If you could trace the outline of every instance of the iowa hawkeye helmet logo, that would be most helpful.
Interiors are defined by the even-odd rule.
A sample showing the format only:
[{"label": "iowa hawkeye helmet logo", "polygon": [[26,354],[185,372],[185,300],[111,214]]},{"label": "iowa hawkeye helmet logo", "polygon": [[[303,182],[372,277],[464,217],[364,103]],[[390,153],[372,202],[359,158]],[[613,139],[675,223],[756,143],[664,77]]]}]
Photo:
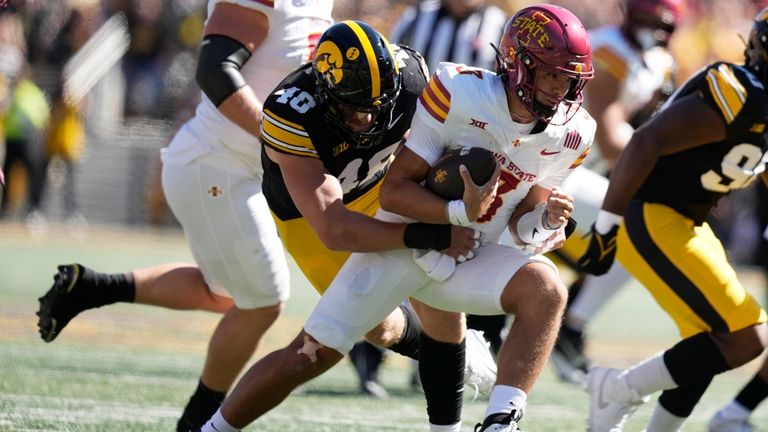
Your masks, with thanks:
[{"label": "iowa hawkeye helmet logo", "polygon": [[315,66],[317,71],[327,80],[333,84],[337,84],[341,82],[343,77],[343,72],[342,68],[344,61],[343,57],[339,48],[333,41],[323,41],[317,49],[315,56]]}]

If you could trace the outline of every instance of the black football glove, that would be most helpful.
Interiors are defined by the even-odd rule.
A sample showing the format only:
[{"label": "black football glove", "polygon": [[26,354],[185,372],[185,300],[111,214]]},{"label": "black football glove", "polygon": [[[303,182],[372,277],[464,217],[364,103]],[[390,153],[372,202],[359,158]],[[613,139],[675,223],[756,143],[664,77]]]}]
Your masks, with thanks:
[{"label": "black football glove", "polygon": [[581,272],[589,273],[595,275],[601,275],[606,273],[611,267],[615,258],[617,245],[616,238],[619,227],[617,224],[605,234],[601,234],[596,231],[593,223],[591,230],[591,238],[587,249],[583,256],[578,260],[577,265]]}]

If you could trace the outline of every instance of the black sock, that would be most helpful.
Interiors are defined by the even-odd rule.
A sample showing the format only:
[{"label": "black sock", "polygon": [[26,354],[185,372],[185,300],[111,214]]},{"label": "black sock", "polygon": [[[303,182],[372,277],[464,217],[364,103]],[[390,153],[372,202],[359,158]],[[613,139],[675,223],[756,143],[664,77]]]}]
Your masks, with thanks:
[{"label": "black sock", "polygon": [[[705,333],[700,333],[679,342],[664,353],[664,361],[672,378],[678,386],[699,382],[731,369],[722,353],[709,334]],[[693,363],[690,359],[696,359]]]},{"label": "black sock", "polygon": [[419,319],[411,309],[404,305],[400,305],[399,307],[405,318],[405,328],[401,339],[396,343],[389,347],[390,350],[407,357],[418,360],[419,356],[419,342],[422,331],[421,325]]},{"label": "black sock", "polygon": [[225,397],[226,393],[215,391],[210,389],[200,380],[196,389],[186,406],[182,415],[177,424],[177,432],[187,432],[199,428],[208,420],[212,417],[219,408]]},{"label": "black sock", "polygon": [[663,391],[658,400],[659,404],[665,408],[670,413],[678,417],[685,418],[689,417],[693,410],[712,381],[712,376],[708,379],[690,384],[683,385],[677,388]]},{"label": "black sock", "polygon": [[738,394],[735,400],[750,411],[753,411],[768,395],[768,383],[757,374]]},{"label": "black sock", "polygon": [[420,343],[419,371],[427,403],[427,410],[430,423],[436,425],[451,425],[460,421],[463,401],[465,356],[465,340],[458,344],[438,342],[422,332]]},{"label": "black sock", "polygon": [[502,343],[502,339],[501,334],[506,324],[507,315],[498,315],[482,316],[470,314],[466,316],[466,325],[468,329],[472,329],[482,331],[484,337],[491,345],[491,350],[494,355],[498,354]]},{"label": "black sock", "polygon": [[78,264],[82,276],[79,281],[77,290],[73,290],[72,295],[81,297],[82,304],[87,309],[95,308],[119,302],[134,302],[135,298],[135,283],[132,273],[126,274],[121,273],[113,274],[99,273]]},{"label": "black sock", "polygon": [[378,382],[378,372],[383,361],[385,350],[369,343],[364,340],[355,344],[349,353],[350,359],[357,373],[360,380],[361,387],[368,381]]}]

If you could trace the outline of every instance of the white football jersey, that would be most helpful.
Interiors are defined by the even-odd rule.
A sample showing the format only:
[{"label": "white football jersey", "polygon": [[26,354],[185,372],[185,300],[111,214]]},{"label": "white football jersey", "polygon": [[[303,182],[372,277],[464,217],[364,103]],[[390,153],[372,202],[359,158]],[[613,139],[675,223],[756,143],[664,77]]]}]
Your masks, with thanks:
[{"label": "white football jersey", "polygon": [[507,225],[512,212],[535,184],[547,189],[558,187],[570,173],[581,164],[589,152],[597,124],[585,110],[580,108],[566,124],[557,126],[565,120],[567,113],[562,105],[550,124],[541,132],[531,134],[532,125],[523,125],[513,121],[508,108],[504,85],[499,76],[492,72],[455,63],[441,63],[422,93],[406,145],[432,166],[449,149],[460,147],[481,147],[491,150],[499,160],[502,170],[496,199],[487,213],[475,222],[473,228],[483,231],[487,242],[498,242]]},{"label": "white football jersey", "polygon": [[[618,100],[626,109],[630,115],[636,112],[645,106],[662,85],[664,81],[672,72],[674,65],[673,56],[665,49],[658,46],[644,52],[631,46],[619,28],[611,26],[598,28],[590,32],[590,38],[592,45],[593,59],[596,69],[602,73],[608,73],[620,81],[620,88]],[[587,85],[587,98],[589,93]]]},{"label": "white football jersey", "polygon": [[[262,102],[284,77],[300,65],[308,61],[321,35],[333,22],[331,15],[334,0],[208,0],[208,13],[209,17],[217,3],[231,3],[264,13],[268,17],[270,29],[265,39],[244,65],[241,72],[246,82]],[[194,117],[182,127],[188,134],[186,140],[174,140],[164,157],[182,162],[189,161],[216,148],[232,151],[260,172],[261,168],[260,157],[261,148],[257,137],[253,136],[225,117],[204,94]]]}]

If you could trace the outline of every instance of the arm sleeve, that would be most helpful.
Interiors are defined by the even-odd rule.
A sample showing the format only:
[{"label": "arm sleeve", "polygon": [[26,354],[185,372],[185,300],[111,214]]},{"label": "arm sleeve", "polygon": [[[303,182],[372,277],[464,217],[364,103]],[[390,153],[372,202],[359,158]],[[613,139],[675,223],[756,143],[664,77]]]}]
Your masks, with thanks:
[{"label": "arm sleeve", "polygon": [[231,95],[246,84],[245,80],[240,71],[246,61],[250,58],[251,54],[243,44],[236,40],[226,36],[213,34],[205,37],[201,45],[196,75],[196,80],[202,91],[217,107]]}]

